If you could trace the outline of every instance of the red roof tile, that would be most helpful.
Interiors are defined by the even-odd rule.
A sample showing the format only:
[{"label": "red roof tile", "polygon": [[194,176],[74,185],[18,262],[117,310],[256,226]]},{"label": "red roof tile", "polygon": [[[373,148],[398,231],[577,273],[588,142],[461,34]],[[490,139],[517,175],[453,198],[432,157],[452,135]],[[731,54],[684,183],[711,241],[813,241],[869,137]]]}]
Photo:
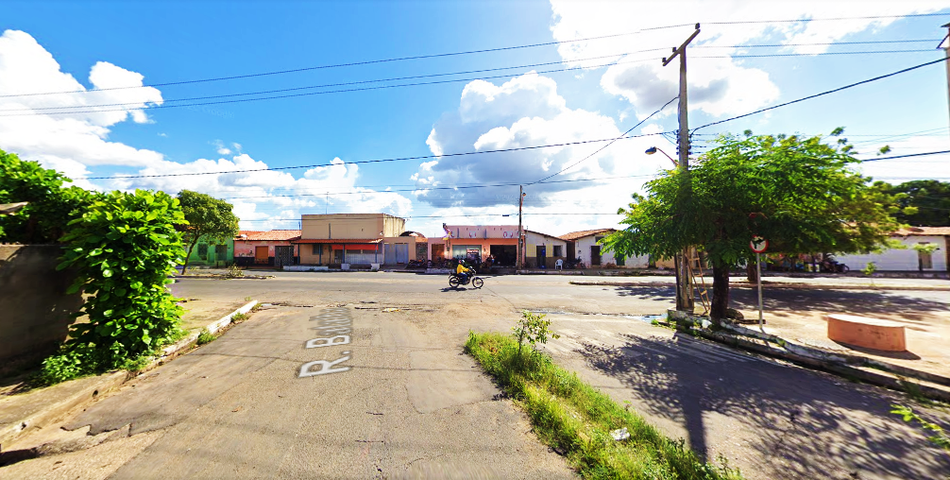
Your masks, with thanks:
[{"label": "red roof tile", "polygon": [[299,244],[377,244],[382,242],[382,239],[301,239],[297,238],[292,240],[292,243]]},{"label": "red roof tile", "polygon": [[563,240],[569,241],[573,241],[587,236],[594,235],[602,233],[611,233],[616,230],[612,228],[602,228],[600,229],[595,229],[578,231],[565,234],[559,237]]},{"label": "red roof tile", "polygon": [[268,231],[240,231],[235,240],[254,241],[286,241],[298,239],[301,235],[301,230],[272,230]]},{"label": "red roof tile", "polygon": [[911,227],[903,228],[894,233],[896,235],[906,236],[911,235],[921,235],[944,236],[950,236],[950,227],[929,227],[926,226],[922,227]]}]

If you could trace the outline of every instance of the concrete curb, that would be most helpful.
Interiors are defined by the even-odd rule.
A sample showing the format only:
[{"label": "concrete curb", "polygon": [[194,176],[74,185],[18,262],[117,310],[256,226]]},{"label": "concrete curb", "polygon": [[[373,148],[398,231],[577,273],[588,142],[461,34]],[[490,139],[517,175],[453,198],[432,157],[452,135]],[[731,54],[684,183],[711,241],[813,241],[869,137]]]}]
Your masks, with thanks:
[{"label": "concrete curb", "polygon": [[[763,282],[763,288],[800,289],[853,290],[888,291],[950,291],[950,286],[945,287],[939,286],[916,286],[896,285],[892,286],[882,285],[836,285],[781,282]],[[674,282],[639,282],[607,281],[571,280],[568,284],[584,286],[624,286],[628,287],[645,286],[672,286]],[[730,288],[756,288],[755,284],[747,282],[731,282]],[[709,286],[711,287],[711,280]]]},{"label": "concrete curb", "polygon": [[[890,364],[858,355],[826,352],[795,344],[770,335],[768,339],[757,336],[743,336],[739,330],[735,333],[717,332],[697,327],[689,327],[659,320],[662,325],[670,326],[718,343],[787,361],[803,367],[826,372],[899,391],[909,391],[905,385],[910,382],[902,381],[902,377],[918,380],[918,384],[912,384],[914,389],[924,396],[933,399],[950,402],[950,388],[946,389],[941,387],[950,387],[950,379],[941,376]],[[927,381],[940,387],[919,384],[919,381]],[[737,330],[736,326],[728,326],[727,329]],[[880,369],[880,371],[870,371],[866,368]]]},{"label": "concrete curb", "polygon": [[[65,418],[70,412],[84,407],[105,393],[117,389],[137,375],[124,371],[117,371],[101,375],[82,378],[28,393],[13,396],[0,402],[0,411],[10,409],[19,411],[6,418],[0,413],[0,452],[4,451],[3,446],[13,443],[30,432]],[[181,340],[164,348],[161,356],[152,361],[142,372],[155,368],[185,352],[196,343],[199,333],[193,333]],[[246,314],[259,302],[251,301],[233,312],[209,324],[205,328],[212,333],[217,332],[231,323],[236,314]]]}]

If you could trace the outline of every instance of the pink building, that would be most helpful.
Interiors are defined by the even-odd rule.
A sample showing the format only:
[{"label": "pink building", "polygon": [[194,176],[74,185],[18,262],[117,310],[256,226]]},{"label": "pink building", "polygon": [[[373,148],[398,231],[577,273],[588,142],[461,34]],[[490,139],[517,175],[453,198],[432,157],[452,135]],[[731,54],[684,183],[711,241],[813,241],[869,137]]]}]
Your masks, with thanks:
[{"label": "pink building", "polygon": [[301,235],[301,230],[272,230],[268,231],[240,231],[238,235],[234,240],[234,262],[240,266],[279,266],[296,264],[299,257],[294,246],[290,241],[299,239]]}]

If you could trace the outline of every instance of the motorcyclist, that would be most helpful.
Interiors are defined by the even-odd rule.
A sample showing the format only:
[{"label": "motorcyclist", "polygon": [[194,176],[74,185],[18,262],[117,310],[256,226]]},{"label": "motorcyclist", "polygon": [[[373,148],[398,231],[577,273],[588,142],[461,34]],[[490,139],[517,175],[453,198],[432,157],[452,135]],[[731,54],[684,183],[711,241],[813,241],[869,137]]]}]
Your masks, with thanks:
[{"label": "motorcyclist", "polygon": [[468,268],[465,264],[464,260],[460,260],[456,268],[456,275],[460,278],[460,283],[464,284],[467,283],[469,274],[472,272],[472,269]]}]

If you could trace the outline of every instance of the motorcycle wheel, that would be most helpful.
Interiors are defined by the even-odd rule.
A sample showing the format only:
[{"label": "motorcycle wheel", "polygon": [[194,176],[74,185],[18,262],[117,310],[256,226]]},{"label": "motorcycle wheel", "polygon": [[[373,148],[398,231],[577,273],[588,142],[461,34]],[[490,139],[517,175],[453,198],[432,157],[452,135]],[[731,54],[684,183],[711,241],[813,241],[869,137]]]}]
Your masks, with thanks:
[{"label": "motorcycle wheel", "polygon": [[839,266],[840,270],[840,273],[847,273],[851,270],[850,269],[847,265],[841,265]]},{"label": "motorcycle wheel", "polygon": [[484,283],[483,279],[477,277],[472,280],[473,287],[477,289],[482,287]]},{"label": "motorcycle wheel", "polygon": [[449,286],[454,289],[458,288],[460,284],[459,278],[454,276],[449,279]]}]

